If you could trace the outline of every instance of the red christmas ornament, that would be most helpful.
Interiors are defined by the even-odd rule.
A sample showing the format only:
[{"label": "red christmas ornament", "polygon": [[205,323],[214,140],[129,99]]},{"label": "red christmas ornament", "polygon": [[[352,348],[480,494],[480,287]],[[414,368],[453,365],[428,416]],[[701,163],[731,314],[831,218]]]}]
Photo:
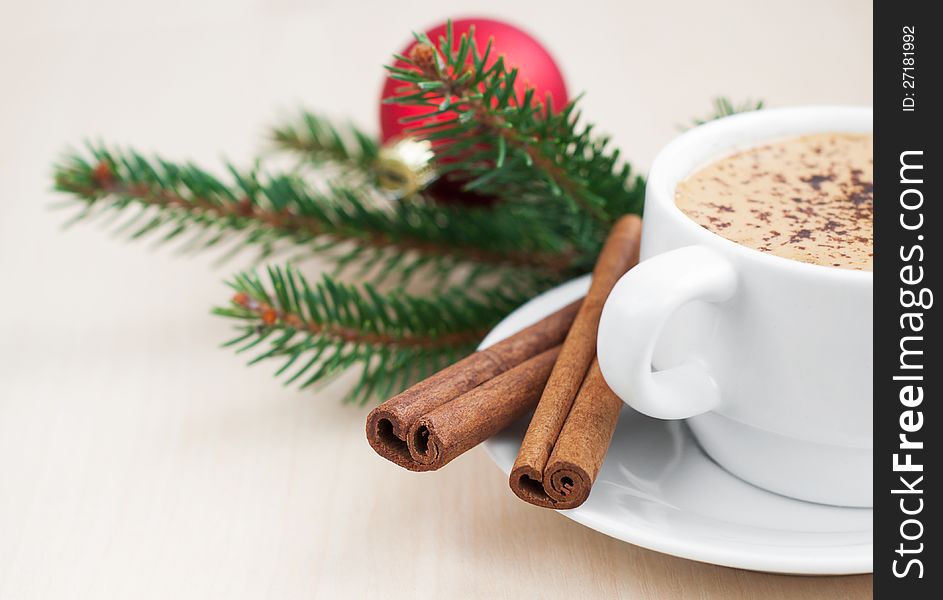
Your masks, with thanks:
[{"label": "red christmas ornament", "polygon": [[[483,52],[491,40],[491,48],[486,66],[490,66],[502,55],[506,68],[519,70],[515,83],[515,92],[522,98],[527,88],[535,88],[535,100],[545,104],[549,100],[555,113],[567,104],[568,96],[562,74],[547,50],[529,34],[511,25],[490,19],[474,18],[452,21],[453,37],[456,44],[462,35],[470,33],[470,27],[474,24],[474,39],[479,52]],[[405,130],[423,124],[422,120],[403,123],[402,119],[432,112],[433,108],[380,103],[381,136],[389,161],[391,187],[407,195],[418,186],[426,186],[427,195],[440,202],[456,203],[468,206],[491,206],[496,199],[463,189],[465,181],[461,173],[452,172],[449,176],[436,179],[427,162],[420,165],[411,164],[404,154],[416,155],[418,151]],[[394,96],[403,83],[388,77],[384,84],[381,99]],[[447,24],[441,24],[427,31],[426,35],[438,47],[439,38],[446,36]],[[399,54],[409,57],[413,49],[419,42],[414,41]],[[396,66],[404,67],[403,62],[396,62]],[[399,182],[409,182],[400,187]]]},{"label": "red christmas ornament", "polygon": [[[474,38],[479,51],[483,52],[491,38],[492,44],[488,62],[488,67],[501,55],[508,68],[517,68],[519,72],[514,89],[521,98],[526,88],[532,87],[536,90],[535,99],[544,102],[547,95],[550,95],[555,112],[565,106],[568,101],[568,95],[562,73],[547,50],[529,34],[510,24],[486,18],[469,18],[452,21],[453,37],[457,42],[461,35],[469,33],[470,26],[474,25]],[[430,112],[432,108],[380,103],[381,140],[384,144],[402,137],[406,128],[421,124],[416,122],[402,124],[401,119]],[[387,76],[380,99],[395,96],[397,88],[403,84]],[[437,45],[440,36],[445,36],[447,25],[443,23],[425,32],[430,40]],[[404,56],[408,56],[416,44],[415,40],[399,53]],[[405,66],[400,61],[395,66]]]}]

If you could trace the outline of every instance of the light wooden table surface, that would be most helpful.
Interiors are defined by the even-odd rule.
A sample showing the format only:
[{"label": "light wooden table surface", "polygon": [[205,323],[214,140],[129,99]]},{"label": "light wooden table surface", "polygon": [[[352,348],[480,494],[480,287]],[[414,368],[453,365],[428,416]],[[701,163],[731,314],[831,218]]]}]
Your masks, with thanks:
[{"label": "light wooden table surface", "polygon": [[[229,335],[228,324],[208,315],[208,308],[229,296],[220,281],[246,262],[243,258],[214,270],[210,256],[190,259],[109,238],[94,226],[59,232],[66,215],[50,211],[50,163],[64,146],[92,136],[211,164],[222,155],[245,162],[279,111],[306,104],[374,127],[381,62],[415,29],[449,15],[467,15],[471,2],[385,3],[366,8],[351,2],[306,3],[300,0],[213,2],[79,2],[0,3],[0,373],[0,598],[217,598],[502,597],[581,598],[866,598],[871,594],[871,577],[803,578],[751,573],[678,559],[615,541],[555,514],[519,503],[481,449],[473,451],[437,474],[404,473],[372,454],[363,438],[364,409],[339,404],[345,381],[311,393],[285,389],[271,378],[272,365],[246,369],[243,360],[215,347]],[[584,109],[643,168],[686,119],[706,112],[711,95],[766,97],[772,104],[871,102],[871,8],[867,2],[717,3],[511,3],[498,0],[474,3],[478,12],[515,19],[537,33],[560,59],[573,90],[588,90]]]}]

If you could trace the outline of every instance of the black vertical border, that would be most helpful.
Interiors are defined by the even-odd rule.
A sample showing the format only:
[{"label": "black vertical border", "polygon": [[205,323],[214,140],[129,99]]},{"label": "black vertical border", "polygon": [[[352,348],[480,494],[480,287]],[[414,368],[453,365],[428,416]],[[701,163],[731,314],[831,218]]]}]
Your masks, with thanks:
[{"label": "black vertical border", "polygon": [[[940,205],[942,152],[939,139],[943,132],[939,115],[943,108],[937,80],[943,66],[939,58],[943,24],[930,13],[939,14],[939,4],[932,2],[878,0],[874,6],[875,244],[874,461],[874,584],[876,599],[913,599],[937,597],[930,589],[940,590],[941,565],[935,563],[939,501],[928,489],[941,483],[929,455],[940,453],[940,411],[934,405],[943,399],[943,369],[938,308],[905,308],[901,299],[902,290],[917,292],[924,287],[939,292],[941,258],[939,237],[943,235]],[[922,350],[924,355],[912,355],[911,363],[919,359],[924,369],[900,370],[902,336],[921,335],[923,340],[909,340],[909,348]],[[911,154],[907,161],[923,163],[922,177],[914,170],[907,171],[908,179],[923,179],[921,183],[901,183],[901,153],[921,150],[923,155]],[[924,396],[919,406],[907,406],[900,401],[901,387],[910,383],[923,386]],[[905,426],[912,430],[922,417],[920,430],[907,432],[908,439],[923,441],[924,449],[900,450],[900,438]],[[914,463],[923,465],[923,472],[903,472],[894,470],[895,452],[900,463],[908,451]],[[914,27],[913,65],[906,65],[904,27]],[[915,323],[902,315],[915,312],[923,313],[923,330],[915,334],[908,328]],[[908,210],[901,206],[901,194],[909,205],[917,204],[918,194],[907,189],[919,189],[924,199],[919,209]],[[914,89],[905,86],[904,66],[913,66]],[[917,212],[923,216],[923,227],[909,231],[902,226],[902,218],[911,225],[920,221]],[[904,382],[894,376],[921,374],[923,381]],[[923,277],[918,284],[904,284],[902,278],[915,279],[921,266]],[[907,97],[914,98],[913,111],[904,110]],[[921,493],[908,493],[902,477]],[[914,511],[921,506],[919,514],[904,514],[904,509]],[[923,480],[915,485],[914,480],[922,474]],[[912,558],[921,561],[908,566]]]}]

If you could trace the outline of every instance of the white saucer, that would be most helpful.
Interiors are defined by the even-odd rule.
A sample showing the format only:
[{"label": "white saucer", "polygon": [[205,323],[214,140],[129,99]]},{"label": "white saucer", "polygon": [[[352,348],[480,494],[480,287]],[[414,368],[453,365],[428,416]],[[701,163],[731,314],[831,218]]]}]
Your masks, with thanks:
[{"label": "white saucer", "polygon": [[[651,419],[626,407],[622,412],[608,455],[588,500],[579,508],[559,512],[575,521],[620,540],[665,553],[714,564],[761,571],[798,574],[847,574],[872,572],[873,510],[836,507],[799,501],[762,490],[735,477],[717,465],[702,452],[682,422]],[[588,275],[569,282],[535,298],[504,319],[484,340],[483,347],[494,343],[585,294],[589,284]],[[527,423],[521,422],[484,443],[489,454],[506,475],[511,471]]]}]

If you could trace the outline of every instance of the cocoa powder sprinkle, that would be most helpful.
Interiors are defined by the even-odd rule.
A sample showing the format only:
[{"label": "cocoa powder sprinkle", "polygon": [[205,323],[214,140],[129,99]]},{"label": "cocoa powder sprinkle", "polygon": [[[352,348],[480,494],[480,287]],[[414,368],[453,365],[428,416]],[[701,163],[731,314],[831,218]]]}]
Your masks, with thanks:
[{"label": "cocoa powder sprinkle", "polygon": [[858,270],[872,270],[873,224],[873,136],[869,134],[822,133],[782,139],[733,154],[701,168],[679,184],[676,191],[676,204],[686,215],[707,229],[733,241],[760,251],[808,263]]}]

